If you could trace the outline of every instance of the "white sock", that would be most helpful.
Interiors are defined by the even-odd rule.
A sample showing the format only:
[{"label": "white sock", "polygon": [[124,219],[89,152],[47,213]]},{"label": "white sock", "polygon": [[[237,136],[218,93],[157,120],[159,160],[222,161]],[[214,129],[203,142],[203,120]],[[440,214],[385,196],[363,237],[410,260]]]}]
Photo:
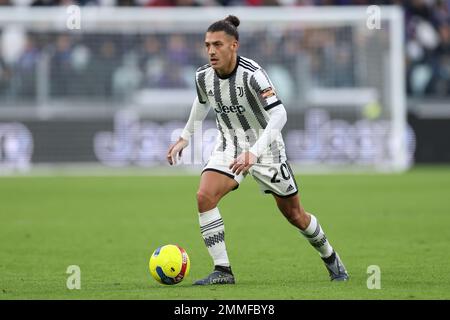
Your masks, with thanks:
[{"label": "white sock", "polygon": [[309,225],[304,231],[300,230],[300,231],[310,243],[319,253],[322,258],[326,258],[330,256],[333,252],[333,248],[331,246],[318,221],[314,215],[311,215],[311,220]]},{"label": "white sock", "polygon": [[230,265],[226,249],[225,240],[225,231],[223,222],[218,208],[217,207],[203,213],[199,213],[199,221],[201,229],[202,236],[209,252],[214,262],[214,265],[224,266],[229,267]]}]

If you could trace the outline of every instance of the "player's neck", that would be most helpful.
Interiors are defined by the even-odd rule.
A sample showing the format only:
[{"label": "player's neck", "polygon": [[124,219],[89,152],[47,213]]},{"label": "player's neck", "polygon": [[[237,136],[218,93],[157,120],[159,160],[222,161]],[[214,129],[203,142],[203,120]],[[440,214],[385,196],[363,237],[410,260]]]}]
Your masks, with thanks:
[{"label": "player's neck", "polygon": [[232,76],[236,71],[238,65],[239,57],[239,56],[234,57],[236,58],[231,59],[230,64],[225,68],[221,70],[216,70],[216,72],[219,77],[219,78],[226,79]]}]

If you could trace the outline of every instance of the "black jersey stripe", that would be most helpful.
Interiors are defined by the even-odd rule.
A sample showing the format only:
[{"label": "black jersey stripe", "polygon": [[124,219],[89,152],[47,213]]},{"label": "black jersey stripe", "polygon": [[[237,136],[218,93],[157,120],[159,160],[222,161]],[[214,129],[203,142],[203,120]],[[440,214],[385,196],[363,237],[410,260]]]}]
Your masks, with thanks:
[{"label": "black jersey stripe", "polygon": [[[234,106],[239,104],[236,92],[236,77],[234,74],[229,80],[229,91],[231,102]],[[237,138],[236,131],[234,130],[232,131],[233,135],[234,153],[234,158],[238,158],[236,157],[242,152],[242,148],[239,145],[238,136]],[[245,132],[250,127],[246,118],[242,115],[236,114],[236,115],[242,126]]]},{"label": "black jersey stripe", "polygon": [[242,153],[242,149],[239,145],[238,137],[237,136],[235,132],[233,136],[234,152],[234,159],[236,159],[238,155],[240,155]]},{"label": "black jersey stripe", "polygon": [[244,87],[245,95],[250,106],[258,122],[263,129],[267,126],[267,122],[263,113],[258,103],[251,92],[248,82],[248,77],[249,73],[245,72],[243,74]]},{"label": "black jersey stripe", "polygon": [[206,64],[198,68],[196,72],[200,72],[207,69],[211,67],[211,66],[210,64]]},{"label": "black jersey stripe", "polygon": [[[222,104],[222,100],[220,88],[220,82],[218,77],[216,73],[214,73],[213,85],[214,87],[214,93],[215,101],[218,103]],[[230,134],[232,131],[232,125],[228,115],[222,112],[220,115],[216,115],[217,119],[217,121],[220,125],[220,120],[217,118],[220,117],[225,124]],[[226,149],[227,145],[225,139],[225,134],[224,129],[222,126],[221,129],[222,139],[223,139],[222,144],[224,145],[223,150],[224,152]],[[234,145],[235,151],[236,149],[236,145]],[[235,144],[234,141],[233,144]]]},{"label": "black jersey stripe", "polygon": [[217,127],[218,127],[220,134],[222,138],[222,142],[218,147],[216,150],[217,151],[225,151],[227,145],[222,126],[219,121],[217,117],[216,119]]},{"label": "black jersey stripe", "polygon": [[269,145],[270,151],[272,155],[273,159],[272,157],[274,163],[277,163],[281,162],[281,151],[279,150],[277,141],[275,140]]},{"label": "black jersey stripe", "polygon": [[229,79],[229,91],[231,102],[234,105],[238,105],[239,103],[237,96],[236,89],[236,77],[234,76]]},{"label": "black jersey stripe", "polygon": [[253,73],[255,71],[253,70],[248,68],[240,64],[240,66],[246,70],[247,70]]},{"label": "black jersey stripe", "polygon": [[[237,113],[236,115],[245,133],[245,136],[248,142],[251,144],[255,143],[257,138],[256,133],[251,127],[247,118],[245,115]],[[230,95],[231,101],[233,105],[238,105],[239,101],[237,97],[236,89],[236,78],[235,76],[230,79]]]},{"label": "black jersey stripe", "polygon": [[[237,96],[236,89],[236,79],[237,78],[233,77],[230,80],[230,86],[229,84],[231,103],[234,105],[238,105],[239,103]],[[236,115],[244,130],[246,132],[251,128],[247,119],[245,116],[237,113]]]},{"label": "black jersey stripe", "polygon": [[255,70],[252,69],[242,64],[240,64],[238,65],[245,69],[253,73]]},{"label": "black jersey stripe", "polygon": [[279,162],[281,162],[281,151],[278,144],[277,140],[274,140],[271,145],[271,152],[273,156],[273,160],[276,164],[277,160]]},{"label": "black jersey stripe", "polygon": [[248,58],[241,56],[240,55],[241,60],[246,61],[246,62],[251,64],[256,67],[258,67],[254,64],[252,63],[255,63]]},{"label": "black jersey stripe", "polygon": [[272,103],[269,105],[263,108],[267,111],[283,103],[279,100],[275,101],[277,102]]},{"label": "black jersey stripe", "polygon": [[248,67],[246,68],[253,70],[251,71],[256,71],[258,68],[254,66],[249,63],[242,60],[239,62],[241,66],[243,66]]},{"label": "black jersey stripe", "polygon": [[242,63],[239,63],[239,65],[240,67],[245,69],[251,72],[252,73],[256,72],[257,69],[254,69]]},{"label": "black jersey stripe", "polygon": [[[230,136],[234,137],[233,140],[234,154],[236,159],[238,152],[240,155],[241,149],[238,144],[238,140],[235,132],[233,129],[232,124],[228,115],[222,112],[219,116],[228,128]],[[220,82],[219,78],[215,72],[214,77],[214,93],[215,99],[217,103],[223,104],[222,99],[220,87]],[[231,78],[235,78],[234,74]],[[229,85],[229,80],[228,83]]]},{"label": "black jersey stripe", "polygon": [[257,69],[259,68],[257,65],[253,64],[250,60],[243,57],[241,57],[241,61],[245,62],[251,66]]},{"label": "black jersey stripe", "polygon": [[245,67],[250,70],[254,72],[255,70],[256,72],[257,68],[251,66],[242,61],[239,63],[239,64],[244,67]]},{"label": "black jersey stripe", "polygon": [[[218,77],[217,74],[214,74],[214,95],[216,102],[220,103],[221,104],[223,103],[222,100],[220,88],[220,82]],[[232,128],[232,125],[230,120],[227,114],[223,113],[220,113],[220,116],[226,125],[229,130],[233,129]]]},{"label": "black jersey stripe", "polygon": [[201,104],[206,104],[207,100],[206,102],[202,97],[202,93],[201,95],[200,89],[198,85],[196,85],[197,95],[198,99]]},{"label": "black jersey stripe", "polygon": [[[220,91],[220,85],[218,77],[214,74],[214,80],[213,84],[214,88],[214,96],[216,101],[220,102],[222,101]],[[223,152],[224,151],[226,150],[227,146],[224,129],[223,128],[218,117],[219,116],[216,116],[216,120],[220,133],[222,137],[222,143],[220,147],[218,148],[221,148]],[[225,118],[229,121],[227,122],[226,122],[224,118],[222,118],[227,126],[231,128],[231,122],[230,124],[228,117]]]},{"label": "black jersey stripe", "polygon": [[198,74],[198,81],[197,92],[200,103],[204,104],[208,101],[202,99],[202,95],[200,91],[201,89],[202,91],[204,96],[206,97],[206,72],[203,72]]},{"label": "black jersey stripe", "polygon": [[[271,145],[270,149],[273,156],[273,161],[276,162],[281,158],[281,151],[278,146],[278,144],[275,140]],[[256,80],[254,76],[253,75],[250,79],[250,84],[255,91],[255,92],[259,93],[262,89],[258,82]],[[264,109],[268,106],[267,101],[259,94],[258,93],[258,98]]]},{"label": "black jersey stripe", "polygon": [[252,75],[250,79],[250,85],[257,94],[259,100],[264,109],[265,108],[269,105],[268,104],[267,101],[259,94],[262,90],[261,86],[259,84],[254,76]]}]

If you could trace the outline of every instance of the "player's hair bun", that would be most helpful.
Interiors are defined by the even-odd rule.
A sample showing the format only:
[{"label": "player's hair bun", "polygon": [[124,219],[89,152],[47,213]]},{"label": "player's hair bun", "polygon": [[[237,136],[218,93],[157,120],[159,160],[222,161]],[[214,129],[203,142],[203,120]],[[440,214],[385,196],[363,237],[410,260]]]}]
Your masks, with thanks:
[{"label": "player's hair bun", "polygon": [[232,24],[233,25],[237,28],[240,24],[240,22],[239,18],[233,15],[228,15],[224,20]]},{"label": "player's hair bun", "polygon": [[210,25],[208,29],[207,28],[207,32],[216,32],[223,31],[227,34],[231,36],[235,37],[236,40],[239,40],[239,36],[237,28],[239,26],[240,22],[239,18],[236,17],[236,16],[230,15],[224,19],[217,21]]}]

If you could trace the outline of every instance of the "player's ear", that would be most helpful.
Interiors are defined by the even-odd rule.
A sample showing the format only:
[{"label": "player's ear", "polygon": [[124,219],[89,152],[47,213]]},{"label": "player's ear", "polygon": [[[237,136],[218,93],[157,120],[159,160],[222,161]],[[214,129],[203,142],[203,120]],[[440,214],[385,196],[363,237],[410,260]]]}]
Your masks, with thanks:
[{"label": "player's ear", "polygon": [[239,43],[236,39],[235,41],[233,41],[232,45],[233,49],[237,51],[239,47]]}]

